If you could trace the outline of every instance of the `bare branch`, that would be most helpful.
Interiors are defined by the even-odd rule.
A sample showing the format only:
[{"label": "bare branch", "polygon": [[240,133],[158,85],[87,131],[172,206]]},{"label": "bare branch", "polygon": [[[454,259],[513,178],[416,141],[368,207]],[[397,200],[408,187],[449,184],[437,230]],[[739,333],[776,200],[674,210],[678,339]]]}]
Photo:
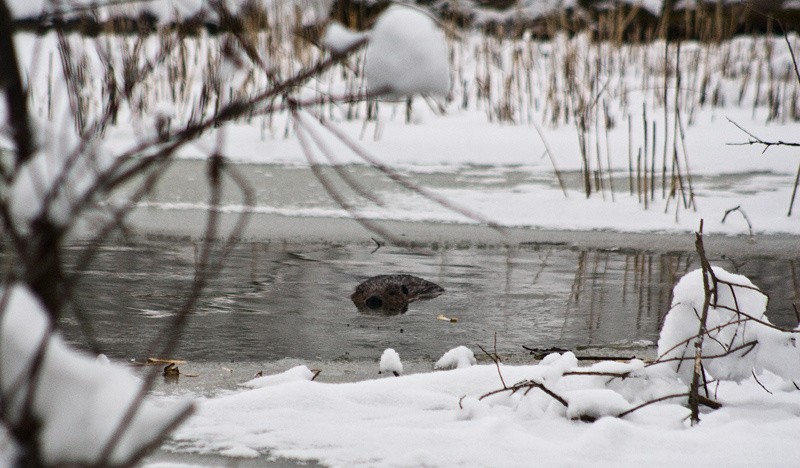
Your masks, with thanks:
[{"label": "bare branch", "polygon": [[331,183],[326,177],[321,170],[319,164],[314,157],[310,146],[305,134],[307,130],[296,112],[293,115],[297,137],[310,168],[317,179],[331,198],[355,220],[367,230],[397,245],[401,245],[405,243],[402,239],[378,224],[362,216],[355,207],[353,207]]},{"label": "bare branch", "polygon": [[751,372],[754,379],[758,385],[762,387],[768,394],[772,395],[774,393],[773,392],[766,388],[760,381],[757,376],[755,372],[755,370],[754,370]]},{"label": "bare branch", "polygon": [[762,154],[766,152],[770,147],[777,146],[800,147],[800,142],[787,142],[782,140],[772,141],[766,141],[755,135],[731,119],[727,118],[728,121],[750,137],[749,141],[737,143],[726,143],[731,146],[756,145],[763,145]]},{"label": "bare branch", "polygon": [[748,227],[749,236],[752,241],[754,237],[753,234],[752,225],[746,213],[742,210],[740,205],[733,208],[726,210],[720,223],[724,223],[730,213],[737,211],[740,213],[746,222]]},{"label": "bare branch", "polygon": [[491,359],[496,365],[499,377],[504,390],[510,389],[505,382],[500,369],[500,360],[498,356],[491,354],[487,351],[479,344],[478,345],[479,349]]},{"label": "bare branch", "polygon": [[643,403],[621,413],[616,416],[619,418],[623,418],[628,415],[640,409],[650,405],[671,399],[678,398],[684,398],[689,396],[689,393],[682,393],[678,394],[672,394],[663,396]]},{"label": "bare branch", "polygon": [[[703,234],[703,220],[701,219],[700,224],[700,228],[696,235],[695,246],[701,261],[704,293],[704,302],[700,320],[698,336],[694,343],[695,347],[695,352],[692,379],[689,394],[689,404],[691,412],[691,419],[692,425],[699,423],[699,403],[698,399],[700,382],[701,375],[704,374],[702,366],[702,353],[703,339],[705,335],[706,323],[710,304],[712,300],[712,295],[715,299],[718,294],[715,276],[708,262],[705,252],[702,238]],[[712,285],[709,276],[713,281]]]},{"label": "bare branch", "polygon": [[[709,355],[700,355],[700,360],[707,360],[723,358],[730,356],[735,353],[742,350],[747,350],[742,354],[745,355],[752,351],[758,343],[757,341],[750,341],[729,349],[722,353]],[[694,361],[696,356],[688,357],[684,357],[677,357],[665,359],[661,359],[648,364],[648,366],[671,362]],[[697,339],[697,335],[690,338],[693,339]]]}]

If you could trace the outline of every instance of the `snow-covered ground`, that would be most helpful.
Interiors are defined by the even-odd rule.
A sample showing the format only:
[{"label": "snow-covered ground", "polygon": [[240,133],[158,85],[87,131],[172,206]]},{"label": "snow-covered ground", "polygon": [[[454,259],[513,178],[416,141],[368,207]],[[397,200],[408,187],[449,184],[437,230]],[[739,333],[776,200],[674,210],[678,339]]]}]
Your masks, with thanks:
[{"label": "snow-covered ground", "polygon": [[[316,461],[331,466],[564,466],[794,466],[800,454],[795,435],[800,428],[800,392],[773,375],[761,375],[758,380],[773,393],[769,394],[752,377],[740,384],[723,381],[715,391],[723,407],[712,412],[704,409],[699,426],[690,427],[687,421],[689,412],[680,398],[646,407],[623,418],[606,417],[589,424],[564,417],[568,410],[537,389],[527,395],[503,393],[479,401],[483,394],[503,387],[494,364],[464,368],[343,384],[318,383],[301,377],[255,390],[247,390],[214,398],[200,398],[198,413],[176,432],[173,440],[166,445],[168,451],[247,458],[271,455]],[[553,389],[572,396],[570,404],[617,412],[633,407],[633,401],[671,392],[686,392],[673,383],[651,391],[631,392],[627,398],[614,391],[600,389],[609,378],[586,376],[557,377],[575,364],[570,355],[554,356],[539,365],[501,367],[502,376],[508,384],[552,374]],[[645,385],[633,378],[627,382],[633,388]],[[636,367],[620,364],[614,370]]]}]

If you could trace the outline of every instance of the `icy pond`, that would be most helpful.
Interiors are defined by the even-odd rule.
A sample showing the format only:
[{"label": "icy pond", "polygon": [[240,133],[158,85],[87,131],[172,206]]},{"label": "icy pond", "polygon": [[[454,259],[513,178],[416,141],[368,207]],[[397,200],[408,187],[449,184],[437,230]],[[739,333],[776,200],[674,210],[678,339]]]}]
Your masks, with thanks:
[{"label": "icy pond", "polygon": [[[426,371],[446,350],[458,345],[493,347],[496,333],[498,352],[525,359],[524,348],[600,348],[624,356],[648,356],[669,306],[672,287],[683,274],[698,267],[691,231],[653,234],[604,231],[560,231],[532,227],[512,228],[503,233],[434,216],[435,222],[421,222],[433,211],[429,202],[403,191],[366,166],[343,167],[380,198],[393,201],[385,210],[373,213],[387,230],[426,249],[427,254],[388,245],[377,249],[371,234],[344,216],[307,167],[267,164],[239,164],[235,166],[253,189],[254,198],[245,239],[235,247],[224,269],[210,285],[190,321],[176,357],[192,363],[219,362],[266,363],[288,358],[316,362],[376,362],[386,347],[397,349],[404,361],[420,361]],[[81,305],[96,322],[101,346],[111,358],[121,360],[146,357],[150,342],[180,306],[194,276],[198,242],[205,221],[208,190],[203,181],[205,165],[202,161],[180,160],[171,165],[157,189],[129,219],[136,236],[129,242],[108,244],[83,276]],[[795,236],[759,235],[751,243],[746,236],[715,236],[706,241],[712,263],[745,275],[770,295],[769,316],[775,323],[788,326],[798,323],[791,303],[800,296],[800,253]],[[550,172],[521,167],[453,166],[427,169],[418,167],[408,174],[414,182],[449,196],[453,187],[478,198],[517,196],[515,212],[524,218],[525,207],[535,205],[546,212],[548,204],[535,201],[540,190],[563,198]],[[370,276],[393,273],[410,273],[438,283],[447,291],[435,300],[413,303],[407,314],[391,317],[360,315],[348,298],[356,285]],[[762,194],[780,177],[756,173],[697,178],[699,192],[726,193],[747,188]],[[220,231],[225,234],[242,210],[241,197],[231,184],[226,184],[220,208]],[[585,217],[603,217],[580,199],[578,174],[571,174],[571,202],[584,207]],[[81,341],[79,329],[68,318],[63,325],[68,337]],[[497,204],[484,213],[492,217],[503,204]],[[440,314],[459,320],[454,323],[436,319]],[[742,219],[728,221],[740,233]],[[565,213],[562,223],[581,222]],[[637,213],[657,215],[656,210],[635,209]],[[621,203],[608,201],[603,206],[610,210]],[[641,221],[627,216],[632,227]]]},{"label": "icy pond", "polygon": [[[622,356],[651,357],[664,314],[669,310],[671,288],[680,276],[698,266],[693,252],[655,252],[631,249],[611,250],[562,245],[524,244],[513,247],[448,247],[424,255],[393,247],[376,248],[367,244],[292,244],[280,242],[246,242],[236,247],[226,266],[207,290],[189,324],[176,357],[188,361],[185,368],[218,364],[248,372],[261,370],[265,364],[290,358],[319,366],[351,364],[364,370],[337,377],[346,380],[374,375],[381,352],[391,346],[407,361],[418,362],[426,371],[447,350],[459,345],[492,347],[496,332],[498,352],[520,361],[529,354],[522,346],[537,348],[556,347]],[[178,309],[195,273],[195,242],[188,240],[157,240],[103,248],[96,263],[83,276],[82,306],[95,323],[103,350],[115,360],[147,358],[149,344]],[[387,317],[360,314],[348,298],[354,287],[367,276],[397,272],[413,273],[442,285],[447,292],[434,300],[412,303],[407,314]],[[797,322],[791,304],[797,296],[800,256],[750,256],[738,253],[716,261],[749,277],[770,295],[770,318],[779,325],[793,326]],[[63,324],[67,337],[80,342],[80,330],[68,317]],[[439,314],[459,320],[454,323],[436,319]]]},{"label": "icy pond", "polygon": [[[320,380],[349,381],[374,377],[382,350],[394,347],[410,370],[428,371],[445,351],[464,344],[481,356],[478,346],[493,347],[513,361],[526,362],[532,358],[524,347],[575,349],[589,355],[652,357],[661,322],[669,308],[672,287],[683,274],[698,267],[691,232],[649,234],[606,231],[562,231],[530,227],[510,228],[504,233],[457,222],[424,222],[431,211],[430,203],[403,192],[361,165],[344,167],[381,198],[394,201],[386,210],[373,213],[389,231],[422,247],[425,253],[388,245],[377,249],[370,233],[342,215],[307,167],[243,164],[236,167],[255,190],[246,238],[235,247],[222,272],[211,282],[189,322],[179,349],[172,357],[188,361],[181,371],[202,374],[197,380],[183,379],[181,385],[210,391],[235,385],[259,371],[281,371],[298,362],[323,369]],[[172,164],[158,188],[129,218],[135,235],[131,240],[109,243],[82,277],[79,304],[94,321],[101,349],[117,361],[147,358],[149,344],[182,304],[194,276],[199,237],[205,221],[208,191],[203,182],[204,165],[202,161],[182,160]],[[770,295],[769,318],[778,325],[793,326],[798,322],[791,304],[800,297],[800,254],[795,236],[760,235],[751,243],[746,236],[716,235],[706,241],[712,263],[747,276]],[[409,174],[417,184],[445,193],[453,186],[478,198],[516,194],[519,214],[540,189],[562,196],[552,175],[521,167],[498,168],[465,166],[424,170],[419,167]],[[447,291],[435,300],[412,303],[405,315],[389,317],[361,315],[348,298],[357,284],[370,276],[393,273],[410,273],[438,283]],[[698,187],[714,193],[750,187],[762,194],[777,177],[757,173],[699,178]],[[242,211],[239,193],[228,183],[221,203],[220,226],[224,235]],[[75,321],[67,316],[62,324],[68,339],[79,344],[83,339]],[[82,245],[76,242],[67,253],[68,258],[75,258]],[[438,315],[457,318],[457,322],[437,320]],[[577,174],[572,174],[571,185],[579,186]],[[563,223],[580,221],[564,215]]]}]

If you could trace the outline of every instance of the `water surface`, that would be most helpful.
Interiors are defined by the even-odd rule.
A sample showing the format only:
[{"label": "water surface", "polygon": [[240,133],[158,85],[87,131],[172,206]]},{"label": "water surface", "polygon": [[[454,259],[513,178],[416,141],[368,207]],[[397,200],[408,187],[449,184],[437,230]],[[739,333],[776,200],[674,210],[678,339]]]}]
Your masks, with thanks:
[{"label": "water surface", "polygon": [[[392,347],[405,359],[434,361],[453,346],[467,345],[479,353],[478,345],[493,347],[496,334],[498,352],[511,355],[525,354],[523,347],[572,349],[584,347],[616,348],[622,354],[654,344],[670,302],[671,288],[684,273],[699,266],[693,252],[652,252],[640,250],[604,250],[566,246],[526,244],[512,247],[438,249],[428,256],[400,248],[358,244],[294,244],[282,242],[250,242],[237,245],[220,274],[210,283],[190,319],[175,357],[195,362],[275,361],[283,359],[376,361],[385,348]],[[196,241],[174,239],[131,243],[102,249],[95,263],[81,276],[79,304],[94,323],[96,338],[103,351],[114,359],[141,359],[151,353],[151,343],[183,304],[196,270]],[[770,295],[769,318],[778,325],[793,326],[798,322],[791,305],[799,296],[800,256],[741,255],[712,259],[713,263],[746,275]],[[437,299],[412,303],[407,314],[387,317],[360,314],[348,298],[354,287],[369,276],[389,273],[412,273],[442,285],[447,291]],[[65,334],[77,344],[84,340],[76,321],[67,315],[62,323]],[[458,319],[453,323],[436,319],[439,314]]]}]

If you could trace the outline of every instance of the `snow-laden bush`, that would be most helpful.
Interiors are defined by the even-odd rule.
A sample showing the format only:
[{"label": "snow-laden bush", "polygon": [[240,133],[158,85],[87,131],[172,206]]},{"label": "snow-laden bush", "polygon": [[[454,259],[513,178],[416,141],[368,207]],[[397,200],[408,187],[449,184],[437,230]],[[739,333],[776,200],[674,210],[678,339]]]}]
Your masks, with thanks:
[{"label": "snow-laden bush", "polygon": [[[708,281],[717,294],[712,294],[708,310],[701,352],[703,367],[715,379],[740,381],[749,377],[754,372],[759,373],[765,369],[789,379],[800,378],[800,349],[796,344],[797,333],[779,329],[771,325],[765,314],[768,298],[747,277],[730,273],[719,267],[712,267],[713,275],[709,274]],[[674,288],[672,306],[665,319],[658,343],[659,365],[671,368],[687,384],[692,380],[695,344],[700,338],[700,321],[706,296],[703,280],[703,269],[698,269],[685,275]]]}]

